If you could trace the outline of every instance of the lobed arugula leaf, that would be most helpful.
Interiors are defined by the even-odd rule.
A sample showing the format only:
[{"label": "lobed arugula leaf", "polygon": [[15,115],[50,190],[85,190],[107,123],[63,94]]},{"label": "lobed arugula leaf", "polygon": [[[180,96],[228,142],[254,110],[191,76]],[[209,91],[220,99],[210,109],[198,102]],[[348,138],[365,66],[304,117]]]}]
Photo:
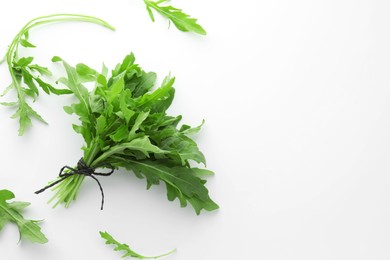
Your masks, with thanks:
[{"label": "lobed arugula leaf", "polygon": [[114,165],[126,168],[126,169],[131,170],[135,173],[137,177],[141,178],[145,177],[147,181],[147,188],[149,189],[152,185],[156,185],[163,181],[166,185],[168,193],[167,195],[169,200],[172,201],[178,198],[182,207],[187,206],[187,201],[192,205],[198,215],[199,215],[202,209],[209,211],[215,210],[219,208],[217,204],[209,198],[208,191],[204,185],[207,181],[200,179],[196,173],[199,169],[180,166],[171,166],[169,161],[159,160],[155,161],[147,159],[143,160],[136,160],[117,158]]},{"label": "lobed arugula leaf", "polygon": [[[61,80],[75,95],[78,102],[64,108],[67,113],[77,115],[80,121],[79,125],[73,125],[73,129],[83,136],[85,142],[83,159],[87,166],[93,167],[108,165],[118,168],[125,168],[133,172],[140,178],[146,178],[148,190],[154,184],[165,183],[167,190],[167,196],[170,201],[178,199],[183,208],[189,203],[198,215],[203,210],[211,211],[217,209],[218,205],[210,198],[203,178],[213,173],[211,171],[198,169],[191,166],[191,162],[206,164],[206,159],[196,143],[189,135],[198,132],[203,124],[194,128],[187,125],[179,126],[182,116],[169,116],[166,111],[172,103],[175,91],[173,87],[175,79],[169,76],[165,78],[160,87],[152,91],[156,77],[155,73],[145,72],[136,64],[134,55],[130,54],[111,72],[111,76],[107,76],[107,69],[103,67],[103,72],[99,73],[83,64],[73,67],[57,56],[52,61],[61,62],[65,69],[67,76]],[[70,176],[55,187],[56,192],[52,200],[57,200],[55,206],[63,202],[68,206],[75,200],[84,178],[83,176]],[[95,88],[89,92],[82,82],[87,79],[95,82]]]},{"label": "lobed arugula leaf", "polygon": [[27,220],[22,217],[21,211],[25,208],[30,205],[30,203],[24,202],[6,202],[16,197],[11,191],[7,190],[0,190],[0,232],[7,222],[15,223],[19,229],[20,239],[24,238],[29,240],[34,243],[47,243],[48,241],[38,225],[40,221],[32,220]]},{"label": "lobed arugula leaf", "polygon": [[59,89],[46,82],[43,78],[52,76],[50,70],[33,63],[34,57],[23,57],[19,58],[19,47],[30,48],[35,48],[36,46],[29,42],[29,33],[31,29],[37,26],[50,23],[66,21],[74,21],[94,23],[108,28],[114,31],[114,28],[106,22],[98,18],[83,15],[71,14],[57,14],[53,15],[43,16],[34,19],[27,23],[17,34],[9,47],[5,57],[12,80],[10,86],[4,91],[3,96],[13,89],[17,92],[17,101],[13,102],[2,102],[0,104],[10,107],[15,107],[16,111],[11,118],[19,119],[19,135],[23,135],[28,127],[32,126],[31,117],[46,124],[48,123],[28,104],[27,99],[30,98],[34,101],[39,97],[39,88],[47,94],[61,95],[72,94],[72,91],[68,89]]},{"label": "lobed arugula leaf", "polygon": [[130,248],[128,244],[123,244],[114,239],[108,232],[101,232],[100,230],[100,236],[105,240],[107,245],[113,245],[115,246],[114,251],[123,251],[124,253],[123,257],[121,258],[130,257],[141,259],[155,259],[170,255],[176,251],[176,249],[164,254],[156,256],[144,256],[137,253]]},{"label": "lobed arugula leaf", "polygon": [[156,2],[149,0],[144,0],[145,5],[147,10],[150,17],[153,22],[155,21],[154,16],[152,9],[154,10],[166,18],[175,25],[175,27],[181,31],[186,32],[193,32],[197,33],[201,35],[207,35],[206,31],[197,23],[197,19],[191,17],[180,9],[171,6],[161,5],[168,0],[161,0]]}]

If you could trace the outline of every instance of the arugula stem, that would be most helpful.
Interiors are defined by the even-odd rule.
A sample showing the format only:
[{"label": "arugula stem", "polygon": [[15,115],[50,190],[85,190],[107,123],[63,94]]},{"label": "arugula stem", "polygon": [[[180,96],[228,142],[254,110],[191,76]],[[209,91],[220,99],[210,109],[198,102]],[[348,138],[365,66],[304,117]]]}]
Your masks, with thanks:
[{"label": "arugula stem", "polygon": [[171,250],[171,251],[164,254],[152,257],[143,257],[143,259],[155,259],[170,255],[177,251],[177,249],[175,249]]},{"label": "arugula stem", "polygon": [[95,166],[117,152],[117,150],[120,150],[124,148],[121,147],[116,147],[113,149],[111,149],[107,151],[94,160],[91,164],[91,166]]},{"label": "arugula stem", "polygon": [[76,200],[79,190],[83,181],[85,177],[86,176],[78,175],[76,177],[75,175],[72,181],[74,181],[73,187],[72,188],[72,192],[69,194],[68,199],[66,202],[66,207],[69,207],[72,201],[75,200]]},{"label": "arugula stem", "polygon": [[96,164],[95,159],[96,155],[100,152],[99,144],[97,142],[91,141],[93,142],[91,152],[87,154],[84,155],[84,160],[87,166],[95,166]]},{"label": "arugula stem", "polygon": [[69,207],[72,201],[74,201],[77,197],[78,192],[84,179],[84,176],[78,175],[73,175],[63,181],[54,188],[53,187],[53,191],[56,191],[55,195],[50,199],[48,203],[50,203],[55,200],[57,200],[57,202],[53,205],[53,209],[61,203],[65,203],[65,207]]},{"label": "arugula stem", "polygon": [[[49,200],[49,204],[50,203],[57,198],[57,202],[52,206],[55,207],[64,201],[65,207],[69,207],[72,201],[76,200],[79,190],[86,176],[78,175],[73,175],[68,178],[56,186],[52,191],[56,190],[55,195]],[[99,143],[92,141],[92,148],[90,153],[84,155],[84,160],[87,166],[91,166],[95,164],[92,163],[96,156],[100,152]]]}]

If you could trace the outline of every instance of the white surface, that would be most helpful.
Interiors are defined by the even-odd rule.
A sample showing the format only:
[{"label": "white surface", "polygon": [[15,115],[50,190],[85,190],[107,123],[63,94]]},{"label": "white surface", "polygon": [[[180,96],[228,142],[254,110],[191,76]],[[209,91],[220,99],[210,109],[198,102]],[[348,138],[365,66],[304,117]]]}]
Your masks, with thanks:
[{"label": "white surface", "polygon": [[[51,67],[50,57],[60,55],[73,64],[83,62],[99,68],[103,60],[110,68],[131,51],[135,53],[138,63],[147,70],[158,72],[161,78],[170,71],[177,77],[177,94],[171,113],[184,115],[185,122],[195,125],[205,117],[206,124],[198,140],[208,160],[208,166],[217,173],[207,184],[212,197],[222,206],[219,211],[196,216],[191,208],[180,209],[178,202],[168,203],[163,186],[146,191],[144,182],[123,171],[110,178],[100,178],[106,194],[105,211],[99,212],[100,192],[93,180],[85,181],[77,201],[68,209],[60,207],[53,210],[46,202],[51,196],[51,191],[37,197],[32,193],[57,175],[59,168],[65,164],[74,164],[81,155],[82,138],[72,131],[71,124],[75,119],[65,114],[61,109],[70,99],[42,95],[35,107],[49,121],[50,127],[37,123],[22,137],[17,137],[17,122],[8,118],[12,111],[0,108],[0,133],[1,187],[13,190],[19,200],[33,202],[26,214],[29,218],[45,219],[42,227],[50,242],[44,246],[22,241],[19,245],[16,228],[9,224],[0,234],[1,259],[14,260],[120,259],[120,255],[104,245],[98,234],[98,230],[106,230],[141,253],[153,255],[178,247],[178,252],[169,258],[173,260],[258,259],[336,260],[355,259],[390,259],[390,223],[390,164],[390,72],[389,1],[356,0],[238,1],[172,1],[199,19],[209,33],[207,37],[181,33],[174,28],[166,30],[166,21],[160,19],[154,24],[150,22],[142,1],[118,0],[21,0],[0,2],[0,48],[3,52],[18,30],[30,19],[40,15],[61,12],[82,13],[102,17],[118,28],[116,33],[92,25],[68,23],[42,27],[31,32],[31,41],[39,47],[30,52],[38,62]],[[10,79],[2,65],[0,75],[2,89],[7,86]]]}]

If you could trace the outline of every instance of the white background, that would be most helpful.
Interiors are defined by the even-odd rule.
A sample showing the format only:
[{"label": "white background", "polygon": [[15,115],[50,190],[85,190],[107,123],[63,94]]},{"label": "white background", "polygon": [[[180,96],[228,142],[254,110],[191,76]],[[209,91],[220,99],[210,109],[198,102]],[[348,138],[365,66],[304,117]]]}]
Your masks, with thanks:
[{"label": "white background", "polygon": [[[54,55],[62,56],[71,64],[83,62],[99,69],[103,61],[111,68],[132,50],[145,70],[158,72],[160,80],[170,72],[177,77],[177,95],[170,113],[184,115],[184,122],[195,125],[205,118],[206,125],[197,139],[208,160],[208,167],[217,173],[207,184],[211,195],[221,206],[221,210],[196,216],[191,208],[180,208],[177,201],[168,203],[163,186],[146,191],[145,183],[124,170],[109,178],[100,178],[106,194],[105,211],[100,211],[100,193],[95,181],[86,179],[77,200],[68,210],[60,206],[53,210],[46,202],[53,194],[49,191],[39,196],[32,193],[55,177],[62,166],[75,164],[81,156],[82,137],[72,132],[71,125],[77,119],[62,112],[62,106],[72,101],[70,97],[49,97],[43,94],[34,106],[51,125],[46,126],[36,122],[23,138],[17,136],[17,121],[9,118],[13,111],[6,108],[0,108],[0,186],[15,191],[18,200],[33,202],[25,216],[35,219],[45,219],[41,228],[50,240],[46,245],[31,244],[27,240],[17,244],[18,234],[15,226],[9,224],[0,234],[1,258],[12,260],[120,259],[121,255],[104,245],[98,234],[98,230],[107,230],[120,241],[130,244],[136,251],[148,255],[159,254],[178,247],[177,253],[167,259],[177,260],[256,259],[336,260],[355,259],[390,259],[390,164],[390,30],[389,1],[381,0],[286,0],[264,1],[254,0],[236,1],[176,0],[172,3],[198,18],[209,34],[205,37],[178,32],[174,27],[167,31],[167,23],[156,14],[156,24],[150,21],[141,0],[21,0],[0,2],[0,49],[3,53],[14,36],[27,21],[39,15],[68,12],[95,15],[108,21],[118,29],[115,33],[91,24],[69,23],[40,27],[31,32],[31,41],[39,47],[26,53],[35,56],[37,62],[61,72],[49,59]],[[4,64],[0,69],[0,85],[3,90],[11,82]]]}]

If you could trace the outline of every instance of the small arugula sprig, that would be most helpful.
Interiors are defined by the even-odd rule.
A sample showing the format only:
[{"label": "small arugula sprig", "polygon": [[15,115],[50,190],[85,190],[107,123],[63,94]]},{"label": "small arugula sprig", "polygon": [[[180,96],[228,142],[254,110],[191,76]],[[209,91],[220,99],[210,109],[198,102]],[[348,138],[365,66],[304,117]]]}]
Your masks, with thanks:
[{"label": "small arugula sprig", "polygon": [[[218,205],[210,198],[203,177],[214,173],[208,170],[192,167],[190,161],[205,164],[205,158],[195,142],[188,136],[199,131],[201,126],[193,128],[187,125],[178,126],[183,116],[169,116],[166,112],[173,100],[175,91],[173,87],[175,79],[169,76],[164,79],[161,87],[151,91],[156,79],[156,74],[152,72],[145,72],[135,63],[135,58],[133,54],[125,57],[122,63],[117,65],[108,78],[108,68],[103,67],[103,72],[99,73],[83,64],[79,64],[74,68],[57,56],[52,61],[63,63],[68,76],[59,80],[73,92],[79,102],[64,108],[67,113],[79,115],[80,125],[73,125],[73,129],[83,136],[85,143],[82,163],[73,168],[67,167],[60,179],[56,180],[55,194],[51,201],[57,200],[54,206],[64,202],[67,207],[76,198],[85,176],[86,167],[90,167],[87,172],[98,167],[123,168],[133,171],[138,178],[146,178],[148,190],[151,186],[164,182],[166,186],[168,199],[173,202],[177,197],[182,207],[190,203],[199,215],[202,209],[209,211],[217,209]],[[89,81],[95,82],[96,86],[90,93],[82,83]]]},{"label": "small arugula sprig", "polygon": [[132,250],[127,244],[123,244],[114,239],[108,232],[100,232],[100,236],[106,241],[106,244],[115,246],[114,251],[124,251],[124,255],[121,258],[130,257],[141,259],[155,259],[170,255],[177,251],[176,250],[176,249],[164,254],[156,256],[144,256],[137,253]]},{"label": "small arugula sprig", "polygon": [[207,35],[206,31],[202,27],[202,26],[197,23],[197,19],[191,17],[180,9],[173,7],[174,6],[162,5],[162,4],[167,2],[167,0],[152,1],[150,0],[144,0],[145,5],[150,17],[153,22],[155,21],[154,15],[152,9],[154,10],[166,18],[175,25],[178,30],[185,32],[193,32],[197,33],[201,35]]},{"label": "small arugula sprig", "polygon": [[30,205],[30,203],[24,202],[16,202],[18,201],[10,202],[6,202],[16,197],[11,191],[7,190],[0,190],[0,232],[7,222],[13,222],[18,226],[20,235],[20,240],[23,236],[23,238],[27,239],[34,243],[47,243],[48,241],[38,225],[40,221],[32,220],[27,220],[22,217],[21,211],[25,208]]},{"label": "small arugula sprig", "polygon": [[31,20],[23,27],[15,37],[9,47],[5,57],[12,80],[12,83],[5,90],[1,96],[5,95],[12,89],[16,90],[17,96],[17,101],[13,102],[0,102],[1,105],[12,107],[16,107],[16,111],[11,118],[19,119],[19,135],[23,135],[28,127],[32,126],[31,118],[34,118],[46,124],[48,123],[28,104],[26,98],[29,97],[35,101],[39,94],[39,86],[45,93],[58,95],[71,94],[72,92],[66,89],[57,89],[42,79],[43,76],[51,76],[49,69],[32,63],[34,58],[32,57],[19,57],[18,51],[20,46],[27,48],[35,48],[36,46],[29,42],[29,36],[31,28],[50,23],[70,21],[94,23],[105,27],[114,30],[114,28],[106,22],[96,17],[73,14],[53,14],[55,15],[42,16]]}]

